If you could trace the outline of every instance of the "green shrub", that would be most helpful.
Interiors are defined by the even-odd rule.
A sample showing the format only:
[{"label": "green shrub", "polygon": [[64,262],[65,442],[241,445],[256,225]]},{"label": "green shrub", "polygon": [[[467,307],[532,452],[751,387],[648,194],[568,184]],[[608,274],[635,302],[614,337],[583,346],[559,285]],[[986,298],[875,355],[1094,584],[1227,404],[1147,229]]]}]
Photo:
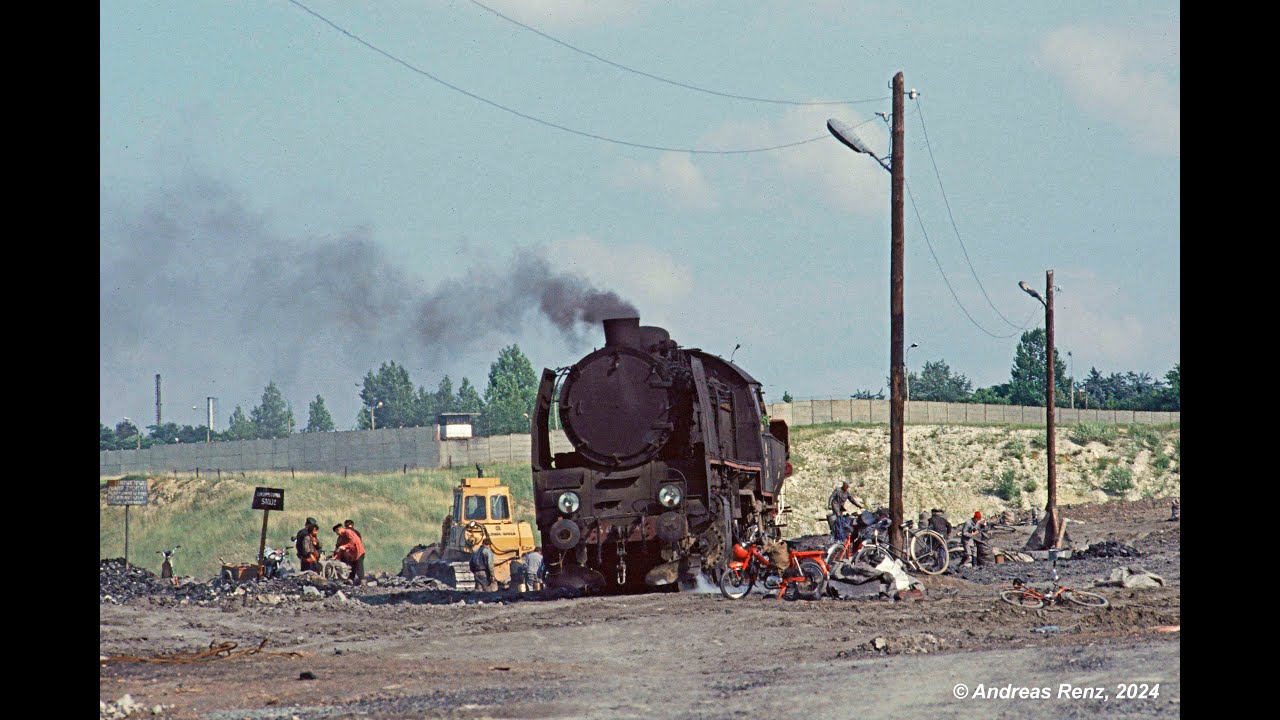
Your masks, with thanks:
[{"label": "green shrub", "polygon": [[1006,455],[1020,459],[1023,457],[1027,449],[1025,444],[1020,439],[1016,438],[1009,441],[1004,447]]},{"label": "green shrub", "polygon": [[1158,451],[1153,457],[1152,462],[1155,469],[1161,472],[1165,471],[1171,466],[1171,458],[1162,451]]},{"label": "green shrub", "polygon": [[1047,448],[1047,441],[1046,436],[1037,434],[1030,439],[1030,446],[1033,448],[1042,450]]},{"label": "green shrub", "polygon": [[1035,492],[1038,488],[1038,483],[1033,479],[1028,479],[1023,485],[1023,491],[1029,494]]},{"label": "green shrub", "polygon": [[1103,423],[1077,423],[1071,428],[1070,439],[1077,444],[1086,445],[1091,442],[1098,442],[1110,446],[1118,437],[1118,431],[1114,426]]},{"label": "green shrub", "polygon": [[1132,472],[1127,468],[1117,465],[1110,470],[1101,485],[1101,489],[1106,493],[1110,495],[1123,495],[1135,487],[1132,477]]},{"label": "green shrub", "polygon": [[1016,480],[1016,472],[1011,468],[1005,470],[989,489],[988,487],[987,492],[1005,501],[1012,501],[1018,498],[1020,493]]},{"label": "green shrub", "polygon": [[1163,447],[1163,438],[1159,432],[1150,426],[1142,425],[1133,425],[1129,427],[1128,434],[1138,446],[1154,450]]}]

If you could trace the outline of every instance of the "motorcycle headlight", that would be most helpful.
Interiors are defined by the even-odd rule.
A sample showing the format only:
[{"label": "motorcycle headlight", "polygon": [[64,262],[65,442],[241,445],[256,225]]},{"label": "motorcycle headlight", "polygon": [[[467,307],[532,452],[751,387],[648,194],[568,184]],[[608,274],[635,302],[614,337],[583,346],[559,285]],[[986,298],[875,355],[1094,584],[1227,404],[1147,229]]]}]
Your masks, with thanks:
[{"label": "motorcycle headlight", "polygon": [[658,501],[662,506],[670,509],[676,507],[682,501],[682,490],[678,485],[672,484],[668,484],[661,487],[658,493]]},{"label": "motorcycle headlight", "polygon": [[580,506],[580,497],[574,492],[570,491],[566,491],[559,496],[557,504],[561,512],[567,515],[574,513]]}]

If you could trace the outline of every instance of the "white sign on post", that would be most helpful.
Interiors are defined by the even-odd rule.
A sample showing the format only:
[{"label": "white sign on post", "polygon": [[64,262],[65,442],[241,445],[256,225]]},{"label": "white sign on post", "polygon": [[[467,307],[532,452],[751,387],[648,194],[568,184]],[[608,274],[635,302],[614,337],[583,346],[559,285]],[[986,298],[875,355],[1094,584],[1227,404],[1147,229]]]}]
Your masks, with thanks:
[{"label": "white sign on post", "polygon": [[118,479],[116,480],[108,480],[107,493],[107,505],[112,506],[128,506],[132,505],[145,506],[149,504],[149,485],[147,479]]}]

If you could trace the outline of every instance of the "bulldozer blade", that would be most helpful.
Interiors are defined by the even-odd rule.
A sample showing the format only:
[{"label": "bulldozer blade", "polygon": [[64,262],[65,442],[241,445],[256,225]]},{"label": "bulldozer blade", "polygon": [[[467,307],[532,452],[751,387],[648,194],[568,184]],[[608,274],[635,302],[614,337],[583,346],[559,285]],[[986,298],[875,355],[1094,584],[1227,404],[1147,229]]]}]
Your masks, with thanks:
[{"label": "bulldozer blade", "polygon": [[604,588],[606,583],[604,576],[597,571],[577,565],[566,565],[558,572],[548,575],[545,585],[552,589],[566,589],[596,591]]}]

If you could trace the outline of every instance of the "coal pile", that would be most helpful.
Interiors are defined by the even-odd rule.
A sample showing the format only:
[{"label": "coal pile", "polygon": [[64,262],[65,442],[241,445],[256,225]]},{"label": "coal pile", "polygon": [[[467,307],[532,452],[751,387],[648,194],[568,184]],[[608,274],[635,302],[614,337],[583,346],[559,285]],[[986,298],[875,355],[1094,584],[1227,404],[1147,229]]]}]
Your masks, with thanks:
[{"label": "coal pile", "polygon": [[126,566],[124,558],[100,559],[100,601],[124,602],[133,598],[164,591],[166,586],[155,574],[143,568],[131,565]]},{"label": "coal pile", "polygon": [[338,581],[325,579],[313,573],[297,573],[281,578],[237,582],[216,578],[209,581],[198,581],[192,578],[179,578],[176,583],[160,578],[146,569],[131,565],[126,568],[123,558],[100,560],[100,602],[124,603],[139,597],[151,597],[154,602],[167,603],[206,604],[224,601],[248,599],[243,596],[271,595],[284,599],[295,599],[307,595],[318,599],[332,596],[345,586]]},{"label": "coal pile", "polygon": [[1137,549],[1130,545],[1115,540],[1107,540],[1096,543],[1081,551],[1074,552],[1072,557],[1099,558],[1119,558],[1138,557],[1142,555]]}]

